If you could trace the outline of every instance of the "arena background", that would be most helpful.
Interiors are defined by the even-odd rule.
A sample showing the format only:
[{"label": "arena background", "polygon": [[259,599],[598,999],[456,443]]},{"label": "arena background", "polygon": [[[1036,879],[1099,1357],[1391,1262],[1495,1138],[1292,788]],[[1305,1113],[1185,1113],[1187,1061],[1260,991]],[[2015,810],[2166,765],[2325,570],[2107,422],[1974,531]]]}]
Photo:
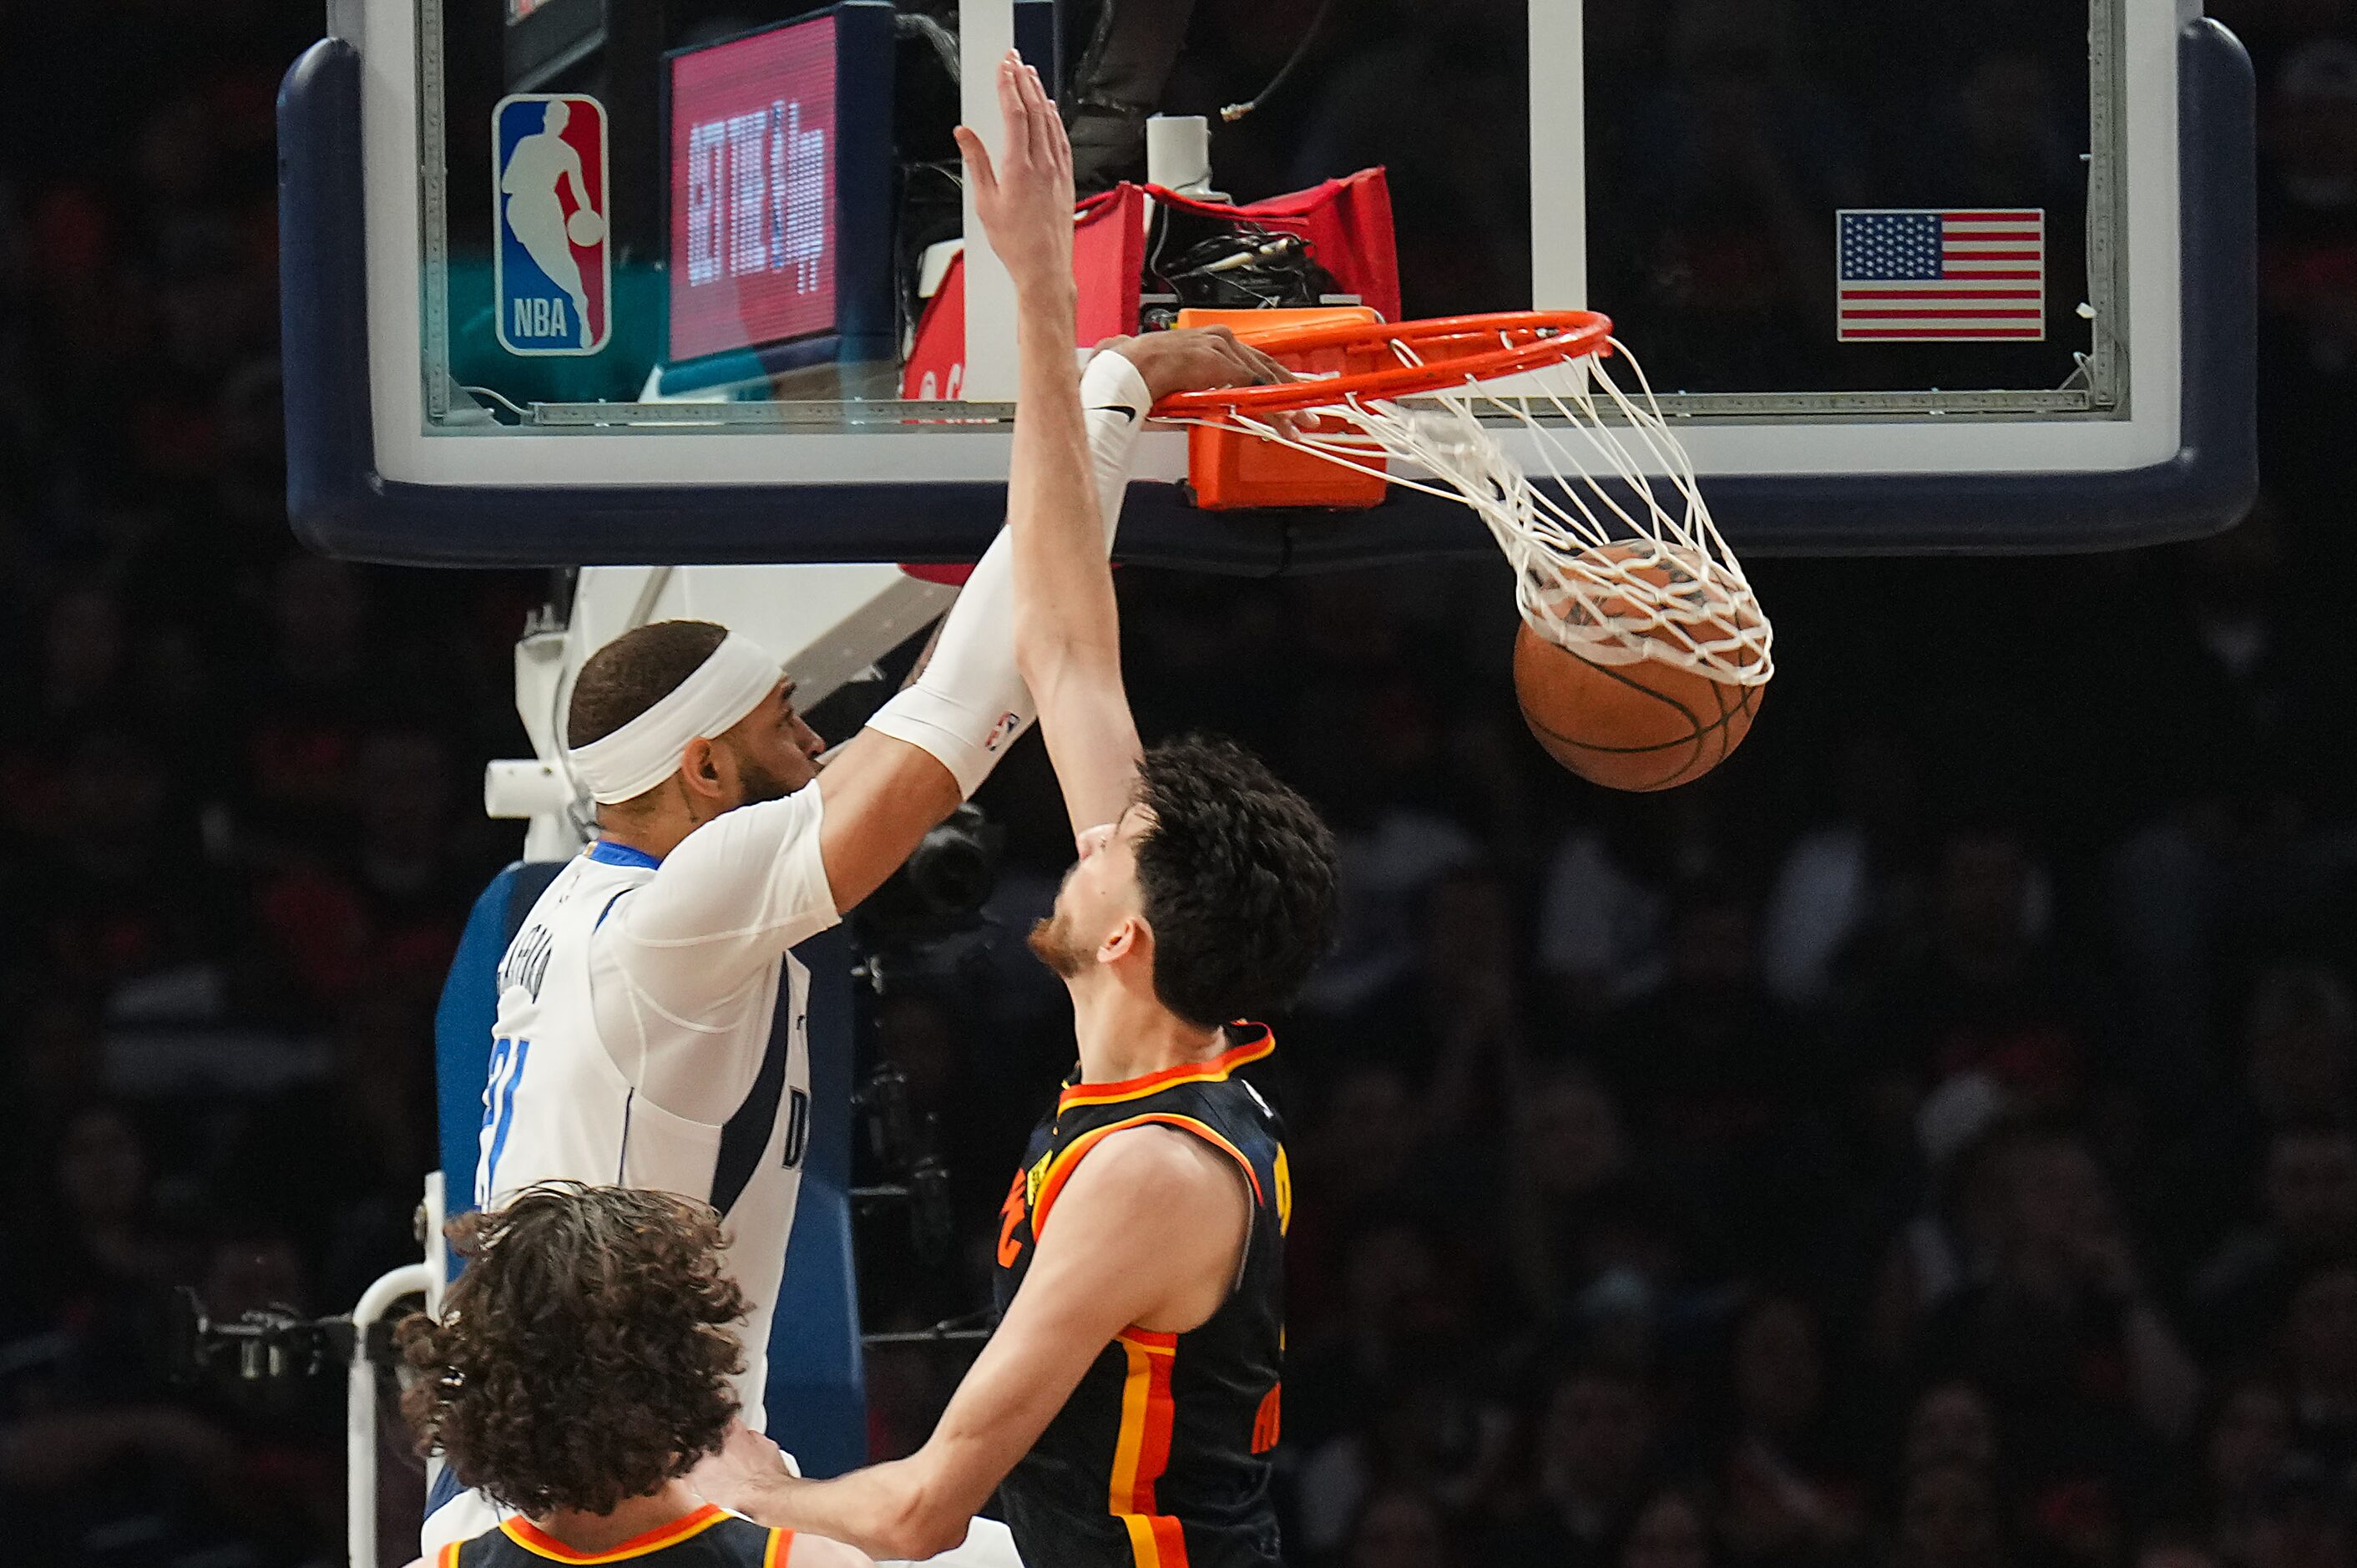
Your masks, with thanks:
[{"label": "arena background", "polygon": [[[1748,746],[1707,783],[1662,798],[1609,798],[1558,771],[1521,732],[1504,668],[1512,628],[1498,572],[1422,568],[1268,584],[1123,573],[1130,677],[1149,736],[1204,726],[1249,741],[1321,801],[1347,846],[1346,940],[1280,1040],[1297,1186],[1283,1486],[1290,1552],[1302,1564],[1842,1564],[2346,1565],[2357,1455],[2356,822],[2346,732],[2357,686],[2350,436],[2357,428],[2357,8],[2345,0],[2218,0],[2256,58],[2262,98],[2264,500],[2238,530],[2201,545],[2083,560],[1759,563],[1783,669]],[[194,1283],[217,1317],[271,1301],[333,1312],[412,1250],[411,1210],[432,1150],[429,1014],[468,903],[518,843],[476,810],[481,763],[520,751],[509,654],[540,578],[357,568],[300,554],[283,521],[271,102],[281,70],[319,30],[316,5],[0,3],[0,1056],[12,1134],[0,1141],[0,1563],[227,1567],[341,1562],[338,1389],[248,1401],[167,1382],[167,1294]],[[866,1260],[869,1326],[917,1326],[973,1305],[1008,1163],[1069,1050],[1060,995],[1013,945],[885,1009],[880,1043],[941,1122],[965,1244],[948,1271],[926,1270],[880,1231]],[[1044,905],[1069,849],[1036,743],[983,796],[1010,840],[995,915],[1010,930]],[[1329,42],[1331,88],[1394,104],[1448,56],[1427,7],[1387,0],[1380,24]],[[959,1370],[953,1357],[894,1350],[870,1362],[877,1455],[917,1443]],[[1302,4],[1206,3],[1234,58],[1200,51],[1188,69],[1249,86],[1299,33]],[[1369,112],[1413,177],[1480,159],[1450,121]]]}]

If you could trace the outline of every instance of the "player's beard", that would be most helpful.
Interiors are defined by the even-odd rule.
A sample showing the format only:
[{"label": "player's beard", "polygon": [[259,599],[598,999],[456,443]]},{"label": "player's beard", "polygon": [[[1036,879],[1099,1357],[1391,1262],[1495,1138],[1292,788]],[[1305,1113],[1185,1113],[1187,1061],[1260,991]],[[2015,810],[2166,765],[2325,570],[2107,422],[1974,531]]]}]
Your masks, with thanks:
[{"label": "player's beard", "polygon": [[1060,978],[1069,980],[1082,972],[1089,956],[1088,950],[1075,940],[1062,914],[1059,912],[1035,922],[1027,938],[1027,944],[1037,958]]},{"label": "player's beard", "polygon": [[782,799],[793,791],[786,781],[757,762],[739,757],[738,769],[743,797],[737,804],[747,805]]}]

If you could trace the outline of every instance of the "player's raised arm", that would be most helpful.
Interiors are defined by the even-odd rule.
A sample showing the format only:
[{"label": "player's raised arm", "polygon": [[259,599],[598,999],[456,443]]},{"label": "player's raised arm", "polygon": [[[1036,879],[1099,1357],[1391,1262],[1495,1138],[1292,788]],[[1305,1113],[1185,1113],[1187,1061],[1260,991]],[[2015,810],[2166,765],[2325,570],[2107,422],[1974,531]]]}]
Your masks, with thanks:
[{"label": "player's raised arm", "polygon": [[1285,372],[1222,330],[1149,335],[1109,345],[1082,381],[1071,369],[1077,300],[1071,268],[1073,190],[1071,149],[1060,118],[1035,72],[1010,51],[997,76],[1006,144],[995,158],[968,127],[957,132],[982,223],[1017,285],[1019,380],[1007,514],[1015,555],[1015,656],[1034,700],[1076,833],[1114,821],[1129,799],[1140,748],[1120,671],[1117,613],[1106,561],[1110,508],[1118,506],[1119,488],[1098,490],[1109,447],[1126,447],[1154,401],[1173,392],[1280,379]]},{"label": "player's raised arm", "polygon": [[1010,51],[997,73],[1006,138],[995,158],[969,127],[957,132],[980,219],[1016,284],[1019,373],[1007,521],[1014,543],[1016,658],[1043,717],[1045,736],[1076,832],[1115,820],[1129,798],[1140,746],[1121,677],[1115,602],[1104,554],[1080,382],[1073,365],[1077,295],[1071,270],[1073,190],[1071,149],[1060,117],[1033,70]]},{"label": "player's raised arm", "polygon": [[[1175,392],[1284,379],[1286,371],[1221,328],[1175,330],[1108,342],[1081,377],[1074,371],[1077,288],[1071,274],[1072,194],[1069,149],[1060,120],[1034,77],[1010,56],[1000,75],[1009,127],[1006,166],[999,170],[968,131],[960,131],[985,224],[1017,281],[1022,371],[1010,487],[1010,517],[1058,508],[1050,550],[1082,597],[1073,603],[1097,656],[1074,664],[1047,657],[1067,715],[1049,739],[1052,750],[1097,732],[1076,699],[1096,698],[1127,739],[1055,759],[1078,827],[1112,820],[1125,797],[1136,744],[1119,682],[1107,559],[1138,433],[1153,403]],[[888,875],[924,833],[977,786],[1038,712],[1020,661],[1016,556],[1024,534],[1008,528],[983,556],[945,622],[925,669],[823,772],[825,868],[838,905],[847,909]],[[1110,675],[1112,683],[1062,678],[1074,669]],[[1033,598],[1057,609],[1063,588],[1049,585]]]}]

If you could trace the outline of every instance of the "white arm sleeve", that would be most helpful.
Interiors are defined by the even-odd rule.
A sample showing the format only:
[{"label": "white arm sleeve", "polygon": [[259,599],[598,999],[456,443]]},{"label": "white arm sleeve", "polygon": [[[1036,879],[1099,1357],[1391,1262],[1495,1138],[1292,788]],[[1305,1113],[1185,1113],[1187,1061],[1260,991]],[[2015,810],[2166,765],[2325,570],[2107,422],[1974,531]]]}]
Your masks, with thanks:
[{"label": "white arm sleeve", "polygon": [[[1011,537],[1003,528],[974,570],[949,614],[932,659],[919,680],[891,699],[869,722],[869,726],[922,748],[947,766],[965,796],[973,795],[1010,744],[1036,719],[1036,709],[1017,671],[1014,655]],[[1135,366],[1114,351],[1097,353],[1082,376],[1082,392],[1107,551],[1115,534],[1135,444],[1151,400]]]},{"label": "white arm sleeve", "polygon": [[662,1109],[699,1121],[725,1117],[753,1077],[767,1042],[770,1019],[744,1016],[764,997],[764,983],[789,948],[837,924],[839,917],[820,852],[823,799],[815,783],[786,798],[732,810],[694,830],[673,851],[648,882],[618,899],[594,937],[592,972],[597,1026],[618,1069]]}]

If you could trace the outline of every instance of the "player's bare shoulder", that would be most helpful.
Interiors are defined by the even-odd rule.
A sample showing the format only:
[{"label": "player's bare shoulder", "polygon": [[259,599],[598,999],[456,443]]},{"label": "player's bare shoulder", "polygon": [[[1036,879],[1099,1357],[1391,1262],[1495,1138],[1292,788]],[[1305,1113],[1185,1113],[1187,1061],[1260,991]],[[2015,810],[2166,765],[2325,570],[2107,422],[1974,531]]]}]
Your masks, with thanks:
[{"label": "player's bare shoulder", "polygon": [[1208,1318],[1228,1294],[1251,1232],[1252,1195],[1234,1161],[1202,1138],[1172,1125],[1147,1122],[1110,1132],[1079,1162],[1056,1208],[1056,1224],[1041,1238],[1041,1245],[1135,1272],[1154,1305],[1135,1320],[1139,1326],[1160,1332],[1184,1332]]},{"label": "player's bare shoulder", "polygon": [[1234,1160],[1195,1133],[1158,1122],[1146,1122],[1109,1133],[1072,1177],[1073,1189],[1092,1190],[1104,1200],[1150,1206],[1167,1218],[1232,1218],[1242,1213],[1236,1199],[1245,1182]]}]

